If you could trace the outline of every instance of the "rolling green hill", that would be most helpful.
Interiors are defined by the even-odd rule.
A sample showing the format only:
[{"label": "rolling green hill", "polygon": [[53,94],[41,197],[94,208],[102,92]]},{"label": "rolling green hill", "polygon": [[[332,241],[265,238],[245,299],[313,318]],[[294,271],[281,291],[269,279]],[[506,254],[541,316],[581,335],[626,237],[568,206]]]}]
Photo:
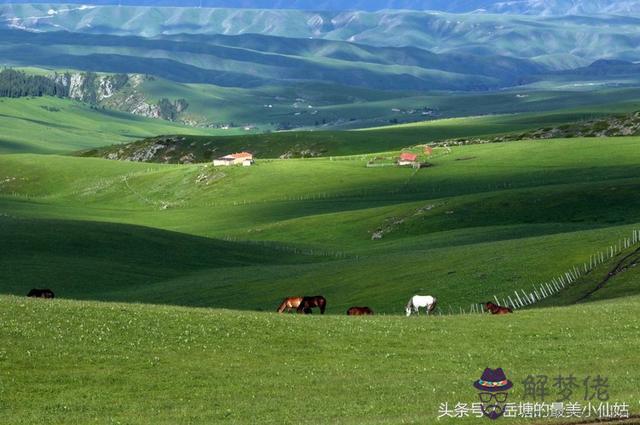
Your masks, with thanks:
[{"label": "rolling green hill", "polygon": [[[209,162],[212,158],[235,151],[248,150],[260,158],[278,158],[323,157],[337,155],[358,155],[404,148],[427,143],[472,140],[505,140],[526,138],[526,134],[548,133],[560,128],[568,130],[558,131],[556,136],[572,137],[594,133],[580,130],[594,125],[593,118],[600,117],[602,122],[615,121],[621,112],[632,111],[640,107],[640,102],[630,101],[604,105],[543,112],[495,115],[434,120],[350,131],[299,131],[216,137],[184,136],[168,136],[154,137],[132,143],[116,145],[81,151],[77,155],[136,161],[180,163],[184,157],[190,162]],[[502,98],[490,98],[496,109],[501,109]],[[471,102],[481,102],[482,96],[459,99]],[[633,134],[613,131],[610,135]],[[552,95],[548,107],[556,100]],[[633,99],[634,94],[628,93],[629,99]]]},{"label": "rolling green hill", "polygon": [[[486,366],[503,367],[515,384],[510,400],[527,401],[522,383],[531,374],[609,377],[611,402],[631,403],[639,397],[633,371],[639,346],[637,316],[640,292],[637,244],[599,266],[553,297],[505,318],[469,313],[472,305],[528,290],[561,274],[639,229],[640,137],[550,139],[436,148],[429,158],[415,142],[418,137],[491,134],[565,122],[631,108],[632,102],[597,110],[445,120],[351,132],[282,133],[260,136],[264,145],[317,142],[341,152],[361,150],[361,154],[304,159],[258,159],[256,166],[235,168],[114,161],[95,158],[34,154],[0,154],[0,341],[0,410],[7,424],[113,422],[137,424],[218,423],[300,423],[301,412],[313,405],[313,421],[361,424],[436,423],[440,403],[474,402],[478,395],[471,385]],[[328,298],[327,316],[274,315],[283,296],[321,294]],[[435,317],[400,317],[408,298],[417,292],[438,297]],[[432,165],[426,169],[399,168],[392,165],[402,141]],[[22,104],[42,109],[55,108],[78,104],[56,98],[17,99]],[[27,299],[23,296],[33,287],[49,287],[56,292],[56,300]],[[347,318],[347,307],[368,304],[376,313],[375,317]],[[442,423],[477,423],[477,418],[443,419]],[[88,115],[105,113],[81,106]],[[220,143],[219,149],[244,146]]]},{"label": "rolling green hill", "polygon": [[[322,293],[330,299],[329,312],[338,314],[351,304],[367,303],[380,312],[397,313],[412,293],[427,292],[440,296],[442,309],[458,309],[547,280],[587,260],[591,254],[630,234],[637,224],[638,139],[624,137],[541,141],[467,146],[436,150],[429,168],[417,170],[392,167],[366,168],[367,162],[375,158],[392,157],[397,153],[301,160],[263,160],[249,168],[218,168],[202,165],[183,166],[147,164],[54,156],[14,155],[0,157],[0,166],[4,175],[0,189],[0,212],[10,220],[18,218],[95,221],[138,225],[230,241],[250,241],[271,250],[306,254],[319,259],[302,264],[288,265],[264,263],[209,269],[205,265],[143,285],[124,285],[83,295],[63,281],[53,283],[62,293],[85,298],[221,307],[225,308],[271,310],[283,296],[302,293]],[[106,250],[100,261],[107,270],[126,268]],[[6,291],[19,294],[29,290],[30,278]],[[17,275],[5,275],[6,285],[17,281]]]},{"label": "rolling green hill", "polygon": [[86,104],[70,100],[49,97],[23,98],[18,99],[0,98],[0,153],[26,152],[45,153],[74,151],[92,146],[97,147],[116,142],[121,143],[159,134],[183,133],[195,135],[216,134],[215,130],[192,128],[165,121],[145,118],[111,110],[92,107]]},{"label": "rolling green hill", "polygon": [[[134,91],[142,97],[132,104],[126,101],[132,93],[129,88],[106,98],[97,105],[64,99],[47,97],[37,98],[0,98],[0,121],[4,127],[0,139],[0,152],[67,152],[137,141],[149,137],[153,139],[124,148],[126,152],[155,143],[158,134],[181,134],[187,137],[187,144],[176,146],[176,151],[169,155],[174,161],[191,152],[207,160],[213,149],[217,152],[233,149],[251,149],[263,157],[276,157],[290,152],[294,156],[300,156],[300,151],[309,150],[308,154],[345,154],[386,150],[440,139],[518,131],[587,119],[607,114],[640,109],[640,90],[616,89],[590,91],[510,92],[483,94],[457,94],[435,93],[427,95],[342,88],[326,85],[277,86],[251,90],[192,84],[181,84],[157,78],[145,78]],[[188,99],[189,106],[179,120],[200,125],[235,125],[226,130],[222,128],[200,128],[118,112],[112,109],[127,109],[143,101],[151,105],[162,99]],[[384,125],[388,123],[421,120],[428,113],[432,119],[473,113],[498,114],[515,111],[533,112],[527,115],[491,116],[440,121],[406,127],[391,127],[372,133],[334,132],[275,133],[249,136],[256,132],[284,126],[323,130],[341,128]],[[26,71],[32,74],[52,75],[53,71],[33,68]],[[234,135],[242,135],[212,139],[192,137]],[[597,99],[603,102],[600,106],[588,106]],[[101,150],[96,153],[112,153],[113,149]],[[185,152],[176,158],[176,152]]]},{"label": "rolling green hill", "polygon": [[248,244],[219,241],[148,228],[117,224],[58,220],[42,220],[12,219],[2,216],[0,220],[0,228],[6,253],[0,261],[0,265],[7,279],[3,283],[3,289],[18,293],[27,286],[37,284],[41,286],[53,285],[62,288],[67,297],[83,299],[104,298],[119,291],[134,291],[141,287],[199,271],[268,264],[275,267],[279,264],[304,263],[314,258]]},{"label": "rolling green hill", "polygon": [[[596,87],[586,90],[530,90],[481,93],[453,93],[433,92],[429,93],[384,91],[349,87],[321,83],[277,84],[252,89],[223,87],[207,84],[194,84],[180,83],[146,75],[96,74],[93,90],[85,89],[80,83],[88,79],[87,74],[78,71],[62,69],[52,70],[28,68],[27,73],[74,81],[74,86],[70,91],[73,98],[95,106],[150,117],[161,116],[157,106],[163,99],[175,103],[182,100],[186,101],[186,109],[176,113],[175,122],[193,127],[212,128],[207,134],[226,134],[265,132],[270,130],[303,128],[317,130],[375,127],[396,122],[402,123],[433,119],[524,112],[566,111],[570,114],[574,108],[580,108],[586,115],[628,110],[640,100],[640,89]],[[127,84],[116,90],[112,90],[113,79],[127,78]],[[175,132],[171,126],[156,128],[154,132]],[[540,125],[546,124],[544,117],[540,117]],[[206,131],[192,130],[193,135]],[[223,128],[230,128],[224,131],[215,131]]]},{"label": "rolling green hill", "polygon": [[[558,377],[575,378],[578,385],[564,402],[625,404],[633,418],[624,425],[640,423],[637,355],[640,344],[640,95],[637,59],[640,18],[632,16],[529,16],[482,13],[455,14],[403,10],[371,12],[3,4],[0,8],[0,65],[21,68],[0,73],[0,208],[0,423],[12,425],[53,424],[367,424],[476,424],[487,419],[440,417],[444,402],[452,410],[479,400],[473,383],[486,367],[504,368],[513,384],[509,402],[557,402]],[[328,302],[325,315],[275,314],[284,297],[322,294]],[[404,317],[407,300],[416,293],[438,298],[433,314]],[[244,149],[257,155],[252,166],[214,167],[210,159]],[[495,7],[581,10],[581,2],[528,2]],[[491,317],[481,306],[489,300],[515,308],[512,315]],[[549,395],[533,397],[526,381],[547,376]],[[26,296],[32,288],[51,288],[56,299],[33,299]],[[370,306],[375,316],[346,317],[351,306]],[[417,154],[416,165],[398,167],[400,153]],[[579,424],[567,415],[538,423]],[[591,383],[604,377],[606,400]],[[531,424],[538,420],[503,418],[504,423]],[[518,305],[512,298],[535,297],[537,301]],[[611,11],[611,0],[598,0],[598,7]]]}]

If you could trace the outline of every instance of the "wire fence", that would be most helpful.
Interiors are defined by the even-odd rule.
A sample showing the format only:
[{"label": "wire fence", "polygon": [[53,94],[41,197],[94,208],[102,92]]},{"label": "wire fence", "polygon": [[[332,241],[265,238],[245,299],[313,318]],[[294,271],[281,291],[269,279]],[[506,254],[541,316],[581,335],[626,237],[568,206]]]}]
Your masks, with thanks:
[{"label": "wire fence", "polygon": [[[614,258],[624,251],[640,244],[640,230],[633,230],[631,237],[621,239],[617,243],[590,255],[589,260],[582,263],[553,278],[549,281],[534,285],[526,290],[522,289],[517,289],[510,293],[501,296],[493,295],[491,300],[500,306],[504,306],[516,310],[536,304],[548,298],[573,285],[577,284],[580,278],[590,273],[599,266]],[[459,306],[455,308],[450,305],[444,311],[440,310],[437,314],[486,314],[484,303],[475,303],[466,308]]]}]

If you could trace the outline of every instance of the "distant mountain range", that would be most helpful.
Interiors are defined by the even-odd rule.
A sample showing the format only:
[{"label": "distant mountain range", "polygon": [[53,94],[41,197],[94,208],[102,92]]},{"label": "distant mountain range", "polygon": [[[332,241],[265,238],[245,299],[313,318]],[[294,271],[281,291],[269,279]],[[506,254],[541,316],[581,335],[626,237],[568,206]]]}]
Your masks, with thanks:
[{"label": "distant mountain range", "polygon": [[549,16],[580,15],[593,16],[601,14],[640,14],[640,1],[636,0],[515,0],[511,1],[487,0],[316,0],[94,0],[88,1],[78,0],[46,1],[36,2],[32,1],[10,0],[1,3],[93,4],[98,5],[117,5],[199,7],[273,9],[326,10],[351,10],[374,11],[396,9],[440,11],[454,13],[484,12],[493,13],[538,15]]},{"label": "distant mountain range", "polygon": [[[299,85],[306,87],[331,86],[336,93],[345,87],[410,93],[441,91],[485,91],[539,83],[550,79],[559,84],[592,84],[591,77],[601,80],[601,84],[632,85],[637,79],[635,62],[640,61],[640,16],[565,16],[543,17],[522,15],[384,10],[378,12],[189,8],[183,7],[107,6],[38,4],[6,4],[0,6],[0,65],[26,66],[99,72],[154,75],[177,83],[195,83],[250,90]],[[593,0],[603,7],[611,2]],[[566,2],[578,7],[582,2]],[[489,2],[496,7],[503,3]]]},{"label": "distant mountain range", "polygon": [[[545,17],[518,15],[454,14],[442,12],[395,11],[378,12],[220,9],[97,6],[25,5],[0,5],[0,27],[38,32],[66,31],[93,34],[145,37],[178,37],[183,34],[202,35],[241,35],[256,34],[289,39],[320,39],[380,47],[413,47],[439,54],[454,54],[490,57],[504,56],[530,60],[556,71],[585,66],[600,59],[640,60],[640,17],[603,15],[594,17],[575,16]],[[349,55],[347,47],[342,45],[338,54]]]},{"label": "distant mountain range", "polygon": [[544,67],[527,60],[490,55],[456,54],[437,54],[413,47],[397,48],[374,47],[338,41],[282,38],[250,34],[238,36],[210,35],[184,35],[151,39],[141,37],[85,34],[81,37],[68,32],[46,32],[40,33],[16,30],[0,30],[0,57],[6,63],[24,66],[28,65],[119,73],[153,74],[170,80],[186,83],[205,83],[228,87],[259,87],[274,81],[289,82],[319,82],[387,90],[485,90],[510,86],[527,81],[528,77],[545,71]]},{"label": "distant mountain range", "polygon": [[[0,66],[44,68],[51,81],[65,88],[63,96],[91,103],[94,108],[106,108],[197,125],[226,127],[237,122],[252,130],[256,123],[270,129],[352,127],[357,123],[381,124],[441,115],[439,108],[432,105],[432,97],[464,92],[519,90],[580,90],[596,87],[627,87],[640,85],[640,16],[591,13],[595,10],[611,11],[624,5],[630,9],[637,2],[534,0],[500,2],[481,0],[444,2],[437,0],[422,2],[448,11],[385,10],[373,11],[173,7],[128,6],[72,4],[0,4]],[[21,85],[9,78],[6,86],[11,96],[29,96],[44,80],[25,76]],[[311,2],[276,2],[244,1],[222,2],[218,5],[311,8]],[[354,7],[419,7],[416,1],[371,1],[346,3]],[[513,11],[519,8],[523,14],[497,13],[449,13],[470,10]],[[318,0],[317,8],[339,6],[337,2]],[[564,16],[532,16],[535,5],[541,14],[559,14]],[[529,99],[527,94],[515,93],[510,99]],[[492,106],[483,112],[505,111]]]}]

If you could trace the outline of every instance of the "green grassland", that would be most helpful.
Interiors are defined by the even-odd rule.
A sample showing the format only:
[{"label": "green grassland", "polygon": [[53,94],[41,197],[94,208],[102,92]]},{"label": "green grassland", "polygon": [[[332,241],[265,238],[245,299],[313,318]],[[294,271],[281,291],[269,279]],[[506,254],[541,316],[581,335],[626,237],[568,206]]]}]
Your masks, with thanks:
[{"label": "green grassland", "polygon": [[[282,129],[329,130],[376,127],[396,123],[408,123],[445,118],[520,113],[567,112],[569,116],[573,110],[582,110],[585,115],[628,111],[639,105],[640,89],[628,88],[622,89],[599,87],[589,90],[533,90],[529,89],[474,93],[462,92],[441,92],[385,91],[316,82],[292,83],[275,83],[254,88],[224,87],[211,84],[180,83],[158,77],[140,76],[141,83],[129,83],[109,97],[101,100],[90,113],[107,109],[129,111],[143,100],[150,104],[156,104],[162,99],[185,99],[189,105],[186,110],[179,113],[176,122],[184,122],[193,127],[212,128],[233,127],[226,131],[187,129],[167,122],[161,123],[120,115],[122,119],[135,121],[131,124],[144,127],[146,131],[131,132],[134,137],[141,138],[145,135],[172,134],[235,134],[246,125],[252,127],[254,133]],[[29,74],[46,75],[81,72],[67,69],[17,68]],[[27,126],[36,126],[41,115],[47,122],[47,109],[41,110],[28,110],[33,121],[21,123]],[[6,134],[5,142],[21,143],[20,135]],[[22,110],[24,106],[7,98],[12,109]],[[120,138],[115,141],[132,141],[131,137]],[[87,144],[80,147],[92,147],[96,144]],[[87,138],[97,137],[88,133]],[[63,108],[71,112],[71,108]]]},{"label": "green grassland", "polygon": [[[291,152],[292,156],[338,155],[389,150],[418,143],[457,137],[487,136],[575,122],[640,109],[640,89],[598,87],[591,90],[513,90],[480,93],[385,91],[314,82],[273,84],[250,88],[176,82],[157,77],[146,76],[133,86],[129,85],[94,106],[64,99],[46,98],[0,99],[0,122],[4,130],[0,138],[0,153],[63,153],[118,144],[114,149],[124,149],[120,145],[159,135],[186,135],[185,145],[174,148],[175,160],[193,151],[200,160],[209,160],[214,153],[231,149],[250,149],[262,157],[277,157]],[[115,111],[131,108],[138,102],[156,103],[162,99],[186,99],[189,107],[173,122],[150,119]],[[21,68],[25,72],[42,75],[72,71],[67,69]],[[154,143],[154,139],[130,146],[135,149]],[[269,133],[277,129],[300,129],[304,131]],[[364,128],[363,133],[335,131]],[[104,149],[88,153],[101,155]],[[367,132],[372,127],[379,131]],[[396,122],[402,125],[388,126]],[[190,127],[178,123],[188,123]]]},{"label": "green grassland", "polygon": [[[291,133],[254,137],[255,143],[278,144],[278,137],[330,147],[337,156],[303,159],[259,159],[254,167],[222,167],[131,162],[33,153],[0,155],[0,409],[3,424],[125,423],[129,424],[222,423],[330,423],[359,424],[436,423],[439,403],[476,402],[477,395],[471,384],[487,366],[504,368],[515,386],[510,399],[526,402],[522,382],[529,374],[593,376],[598,374],[609,377],[611,402],[629,402],[632,415],[638,413],[636,375],[640,302],[637,245],[619,254],[552,298],[507,317],[460,313],[473,305],[548,281],[640,228],[640,137],[554,139],[436,148],[429,158],[417,144],[443,137],[499,133],[590,118],[608,112],[604,105],[597,110],[455,119],[363,131]],[[275,315],[275,309],[284,296],[324,294],[328,301],[327,316]],[[439,298],[435,316],[401,318],[408,298],[418,292]],[[391,163],[404,145],[433,166],[427,168],[367,167],[368,162]],[[55,290],[56,300],[30,300],[23,296],[34,286]],[[347,318],[347,307],[367,304],[378,314],[373,317]],[[586,299],[616,265],[620,271]],[[439,423],[479,423],[477,419],[441,419]],[[244,148],[233,141],[219,149]],[[525,419],[507,423],[535,423]]]},{"label": "green grassland", "polygon": [[60,153],[117,143],[129,142],[154,135],[180,133],[195,135],[214,135],[217,131],[192,128],[165,121],[145,118],[106,109],[97,109],[76,101],[47,97],[14,99],[0,98],[0,153],[28,152],[41,153]]},{"label": "green grassland", "polygon": [[204,123],[254,125],[263,130],[283,128],[321,130],[349,129],[387,126],[392,122],[409,123],[435,119],[499,114],[559,112],[582,108],[586,114],[594,113],[628,112],[639,105],[640,89],[597,87],[591,90],[547,90],[523,88],[494,92],[438,92],[384,91],[331,84],[305,83],[273,85],[250,89],[222,87],[209,84],[186,84],[155,78],[144,82],[140,89],[150,100],[159,100],[164,97],[188,99],[189,107],[182,118]]},{"label": "green grassland", "polygon": [[[587,67],[593,55],[633,56],[626,37],[638,31],[635,18],[547,18],[471,14],[458,17],[413,12],[343,13],[340,22],[333,13],[177,8],[82,7],[48,14],[49,5],[1,6],[1,11],[34,32],[0,28],[2,63],[42,75],[61,69],[146,75],[98,107],[60,98],[0,98],[0,424],[116,424],[305,423],[367,424],[478,423],[479,418],[437,420],[439,403],[476,402],[477,394],[472,385],[486,367],[503,367],[515,384],[510,401],[527,401],[522,382],[529,375],[608,376],[611,402],[629,402],[632,415],[640,415],[637,364],[640,303],[640,244],[623,249],[553,296],[504,317],[469,312],[479,304],[548,282],[640,229],[640,137],[578,137],[445,146],[440,143],[427,155],[424,144],[451,139],[482,138],[593,125],[595,119],[640,110],[636,65],[603,61]],[[190,106],[177,120],[189,121],[194,127],[117,112],[129,96],[134,103],[186,99]],[[277,315],[274,310],[285,296],[321,295],[328,300],[327,315]],[[403,317],[408,298],[425,293],[438,298],[438,307],[430,317]],[[252,167],[213,167],[210,158],[242,149],[257,155]],[[400,151],[416,152],[425,168],[394,166]],[[355,305],[372,307],[374,317],[346,317],[345,310]],[[31,288],[52,288],[55,300],[25,298]],[[139,157],[151,151],[149,163],[109,160]],[[236,36],[206,34],[224,26],[227,34],[258,32]],[[437,51],[383,46],[439,46]],[[302,131],[252,133],[259,131],[293,127]],[[235,130],[200,128],[234,123]]]},{"label": "green grassland", "polygon": [[[204,264],[198,254],[186,252],[185,264],[200,264],[170,272],[139,285],[140,280],[124,278],[110,288],[98,285],[95,291],[82,291],[76,286],[79,278],[55,280],[55,286],[64,297],[118,301],[132,301],[271,311],[283,296],[305,293],[322,293],[330,299],[329,312],[340,314],[352,304],[369,304],[378,312],[399,313],[409,296],[423,291],[437,295],[445,312],[533,286],[587,260],[590,255],[638,228],[639,139],[631,137],[529,141],[437,149],[430,161],[434,167],[418,170],[393,167],[366,168],[369,159],[383,155],[393,157],[397,153],[299,160],[263,160],[249,168],[218,168],[205,165],[182,166],[134,163],[54,156],[12,155],[0,157],[0,212],[8,222],[3,231],[12,227],[11,220],[72,220],[58,238],[83,239],[100,247],[101,231],[81,222],[110,222],[116,225],[139,225],[189,235],[250,244],[279,253],[305,256],[303,264],[295,257],[282,263],[258,261],[238,267]],[[44,285],[51,270],[31,269],[23,254],[41,245],[40,258],[54,256],[56,267],[68,271],[77,257],[44,242],[57,239],[55,234],[9,252],[5,264],[24,264],[2,276],[5,293],[24,294],[34,282]],[[82,275],[108,274],[127,266],[107,248],[92,271],[88,265]],[[204,248],[212,256],[225,256],[224,251]],[[382,240],[371,240],[374,233],[382,233]],[[633,284],[627,292],[637,293]]]},{"label": "green grassland", "polygon": [[[346,424],[370,424],[479,423],[479,418],[437,420],[439,403],[477,402],[477,392],[471,385],[488,365],[503,367],[514,386],[509,399],[514,402],[527,401],[522,383],[529,374],[587,376],[608,376],[611,402],[629,402],[634,413],[640,394],[635,379],[636,352],[640,349],[638,317],[640,301],[637,297],[579,306],[522,311],[510,317],[460,316],[425,318],[376,317],[368,318],[279,316],[265,313],[242,313],[218,310],[56,300],[49,302],[1,295],[0,368],[3,424],[125,423],[129,424],[230,423],[296,424],[305,421]],[[502,420],[506,423],[540,423],[532,419]],[[580,390],[573,397],[582,401]]]},{"label": "green grassland", "polygon": [[[121,159],[128,159],[152,149],[156,153],[148,157],[150,162],[167,162],[175,163],[183,156],[193,154],[196,162],[206,162],[217,156],[234,151],[248,150],[259,158],[298,157],[319,157],[352,155],[382,152],[411,147],[418,144],[453,139],[483,137],[492,137],[572,123],[578,123],[613,114],[634,111],[640,108],[640,102],[628,101],[593,107],[576,108],[553,111],[495,115],[442,119],[348,131],[298,131],[257,134],[243,134],[232,136],[190,136],[154,137],[136,142],[84,150],[78,155],[92,157],[106,157],[114,155]],[[162,145],[160,150],[152,147],[158,144]]]}]

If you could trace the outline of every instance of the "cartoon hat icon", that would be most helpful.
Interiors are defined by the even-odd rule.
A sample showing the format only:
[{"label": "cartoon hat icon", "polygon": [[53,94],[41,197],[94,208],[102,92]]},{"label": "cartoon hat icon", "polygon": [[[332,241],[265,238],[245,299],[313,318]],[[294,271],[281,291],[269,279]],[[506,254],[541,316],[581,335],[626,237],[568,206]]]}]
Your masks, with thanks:
[{"label": "cartoon hat icon", "polygon": [[483,373],[481,379],[474,382],[474,387],[480,391],[491,392],[500,392],[507,391],[512,388],[513,384],[507,378],[502,368],[494,369],[486,368]]}]

